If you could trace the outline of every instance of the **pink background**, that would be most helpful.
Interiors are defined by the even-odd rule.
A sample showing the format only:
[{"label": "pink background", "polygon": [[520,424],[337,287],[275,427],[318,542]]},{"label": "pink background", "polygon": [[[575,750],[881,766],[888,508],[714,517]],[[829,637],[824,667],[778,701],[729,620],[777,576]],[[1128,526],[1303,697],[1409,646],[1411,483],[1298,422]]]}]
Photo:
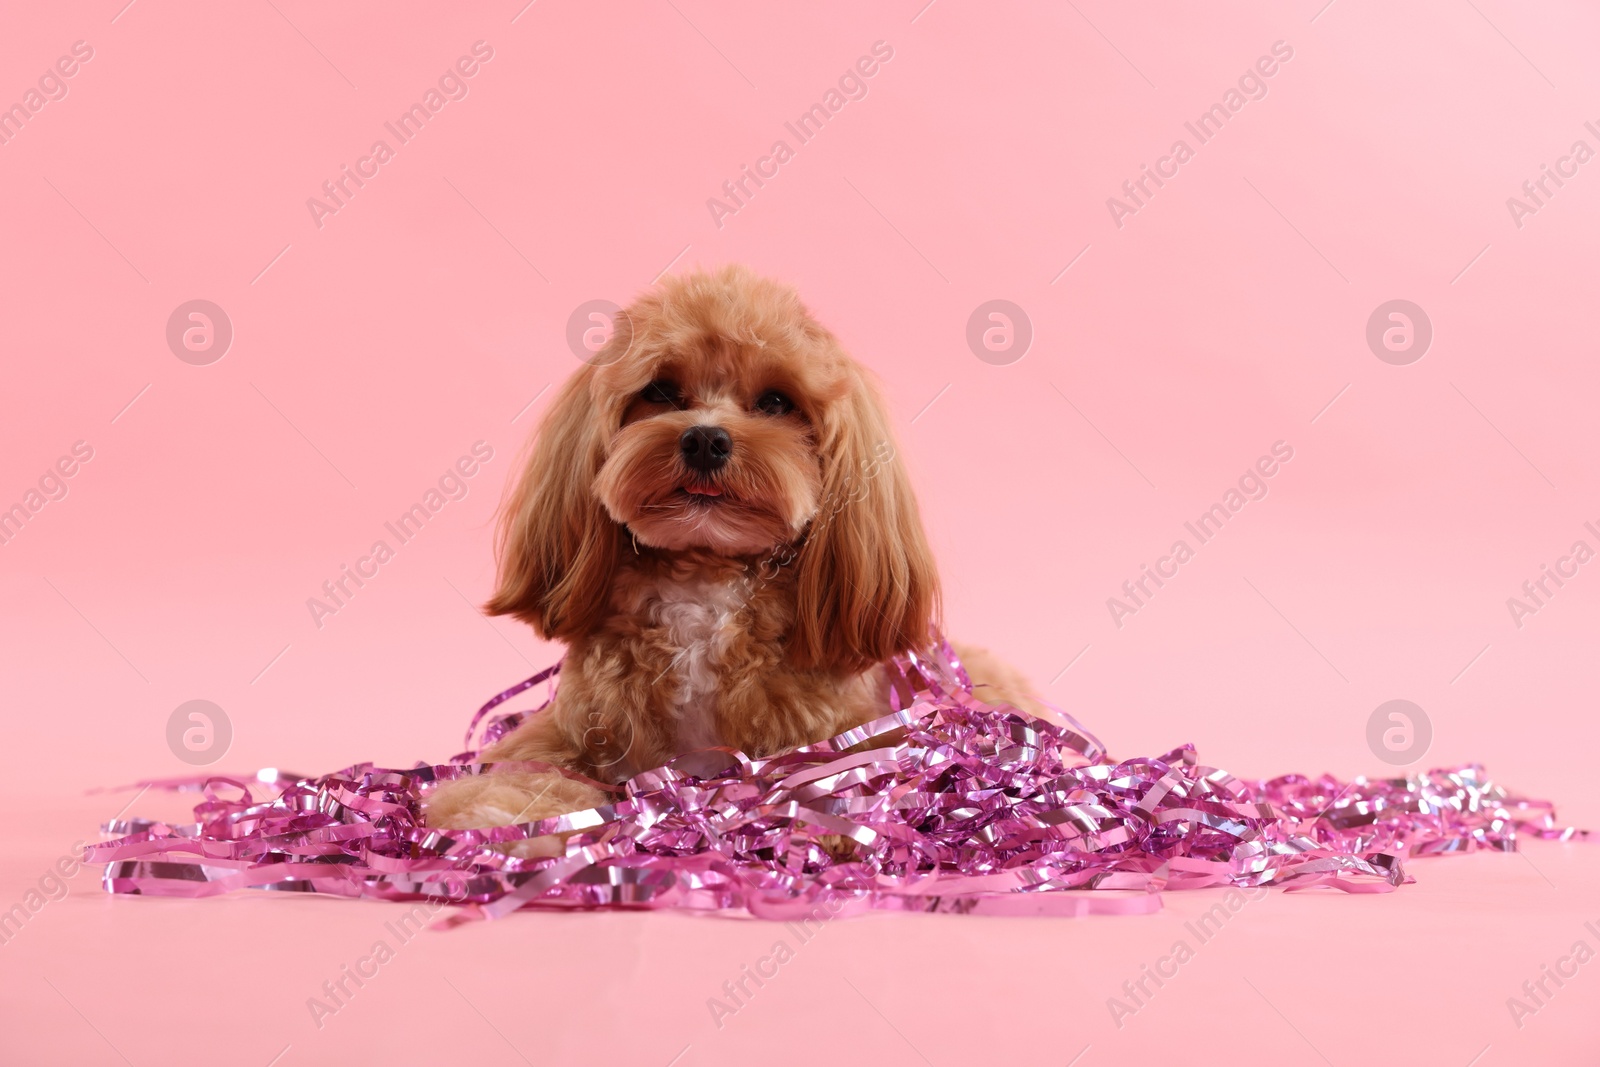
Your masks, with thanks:
[{"label": "pink background", "polygon": [[[1108,2],[756,5],[687,0],[597,5],[545,0],[401,10],[378,5],[105,3],[13,6],[0,39],[0,104],[19,99],[79,39],[95,54],[0,152],[7,254],[0,258],[7,388],[0,392],[0,507],[16,502],[80,439],[95,455],[0,552],[5,774],[0,910],[129,798],[85,789],[192,771],[167,749],[167,716],[191,698],[219,703],[235,733],[217,772],[446,758],[476,704],[557,655],[517,623],[475,615],[492,582],[490,517],[525,436],[576,361],[563,340],[569,313],[592,298],[624,303],[665,269],[740,261],[789,281],[884,383],[944,574],[950,631],[1002,651],[1123,756],[1195,741],[1203,758],[1241,774],[1386,772],[1366,743],[1367,716],[1387,699],[1414,700],[1433,723],[1426,765],[1481,760],[1506,784],[1556,799],[1568,821],[1597,826],[1594,644],[1600,565],[1589,564],[1519,630],[1505,601],[1599,522],[1592,306],[1600,162],[1589,162],[1519,228],[1505,204],[1598,121],[1594,12],[1578,4],[1305,2],[1141,10]],[[782,933],[772,926],[669,915],[533,916],[418,938],[319,1030],[304,1002],[383,934],[392,906],[250,895],[196,902],[105,898],[86,872],[0,949],[0,1022],[7,1063],[337,1063],[355,1056],[518,1061],[964,1063],[981,1054],[1090,1065],[1201,1042],[1290,1062],[1362,1063],[1382,1050],[1437,1064],[1593,1062],[1600,964],[1587,966],[1519,1029],[1505,1002],[1599,923],[1592,847],[1535,843],[1523,854],[1414,862],[1417,883],[1387,897],[1273,895],[1247,909],[1119,1030],[1105,1004],[1218,895],[1170,895],[1160,916],[1070,922],[881,916],[832,927],[719,1030],[705,1004]],[[317,629],[305,604],[480,438],[496,458],[342,610]],[[1280,439],[1295,459],[1120,630],[1105,602]],[[305,204],[480,39],[494,58],[320,230]],[[167,317],[197,297],[225,308],[235,339],[220,362],[194,367],[166,347]],[[1367,316],[1397,297],[1424,307],[1435,337],[1421,361],[1395,367],[1366,347]],[[1000,297],[1026,310],[1035,338],[1019,362],[980,362],[964,339],[974,307]],[[895,53],[808,145],[784,130],[880,39]],[[1183,130],[1279,40],[1294,53],[1209,144]],[[1182,136],[1196,155],[1119,229],[1105,202]],[[795,157],[719,229],[705,202],[782,137]],[[177,816],[185,802],[146,794],[136,812]]]}]

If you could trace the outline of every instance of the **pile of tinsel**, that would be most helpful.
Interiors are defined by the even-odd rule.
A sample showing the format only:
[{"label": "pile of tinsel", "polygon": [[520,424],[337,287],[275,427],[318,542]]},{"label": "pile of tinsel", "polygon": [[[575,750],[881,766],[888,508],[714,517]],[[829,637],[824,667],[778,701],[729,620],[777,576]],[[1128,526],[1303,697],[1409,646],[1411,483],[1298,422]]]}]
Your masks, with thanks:
[{"label": "pile of tinsel", "polygon": [[[1408,881],[1402,858],[1479,849],[1514,850],[1519,833],[1554,839],[1577,834],[1556,825],[1551,804],[1510,795],[1474,764],[1392,779],[1287,776],[1251,782],[1198,763],[1193,747],[1112,763],[1095,737],[1063,715],[1063,725],[980,699],[948,644],[896,660],[894,713],[828,740],[759,760],[724,748],[689,754],[624,782],[607,806],[536,823],[478,831],[438,831],[424,825],[421,801],[438,781],[492,771],[469,751],[442,765],[385,770],[366,763],[312,778],[266,770],[245,781],[213,776],[158,784],[204,791],[192,824],[177,825],[136,818],[113,821],[88,859],[107,864],[104,884],[113,893],[201,896],[248,888],[462,905],[461,916],[494,917],[522,907],[625,907],[736,910],[771,919],[876,909],[1026,915],[1148,912],[1159,908],[1159,891],[1210,886],[1332,887],[1382,893]],[[481,749],[539,710],[486,716],[499,704],[556,675],[558,665],[499,695],[480,710],[467,731],[469,747],[482,722]],[[514,842],[554,833],[553,857],[517,858]]]}]

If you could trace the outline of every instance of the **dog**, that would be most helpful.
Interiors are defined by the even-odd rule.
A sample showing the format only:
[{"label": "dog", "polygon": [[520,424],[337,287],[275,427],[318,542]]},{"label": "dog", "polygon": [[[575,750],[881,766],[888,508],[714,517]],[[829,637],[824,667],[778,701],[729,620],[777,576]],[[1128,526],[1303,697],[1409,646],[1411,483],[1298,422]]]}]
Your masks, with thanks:
[{"label": "dog", "polygon": [[[484,763],[538,762],[554,770],[501,768],[441,783],[425,801],[427,825],[447,830],[524,824],[614,801],[605,788],[687,752],[724,745],[756,758],[824,739],[890,713],[887,659],[929,646],[939,620],[939,581],[910,482],[895,450],[885,410],[869,377],[788,287],[738,266],[668,278],[618,315],[609,342],[567,381],[536,432],[530,457],[501,513],[496,591],[484,610],[528,622],[540,636],[568,645],[554,701],[480,754]],[[955,646],[983,699],[1025,707],[1036,701],[1024,676],[981,649]]]}]

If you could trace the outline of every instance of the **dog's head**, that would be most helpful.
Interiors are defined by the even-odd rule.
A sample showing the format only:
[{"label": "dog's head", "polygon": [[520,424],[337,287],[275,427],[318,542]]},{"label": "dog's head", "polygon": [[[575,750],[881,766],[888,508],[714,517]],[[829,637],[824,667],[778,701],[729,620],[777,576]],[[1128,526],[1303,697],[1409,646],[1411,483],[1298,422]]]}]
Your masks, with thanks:
[{"label": "dog's head", "polygon": [[744,558],[766,578],[774,565],[793,567],[797,622],[789,638],[789,656],[798,667],[855,670],[926,643],[937,608],[937,578],[910,487],[893,446],[884,412],[866,376],[788,288],[737,267],[666,280],[619,315],[608,344],[566,383],[540,427],[532,454],[504,513],[498,590],[487,609],[524,619],[545,637],[570,641],[590,631],[604,616],[621,553],[634,551],[632,540],[659,552],[699,551]]}]

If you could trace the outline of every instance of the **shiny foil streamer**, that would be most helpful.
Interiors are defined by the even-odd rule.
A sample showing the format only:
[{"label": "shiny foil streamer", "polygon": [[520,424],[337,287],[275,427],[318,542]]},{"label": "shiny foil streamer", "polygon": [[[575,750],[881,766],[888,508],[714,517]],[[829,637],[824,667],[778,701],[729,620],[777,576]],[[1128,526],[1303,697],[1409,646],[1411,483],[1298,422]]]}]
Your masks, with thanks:
[{"label": "shiny foil streamer", "polygon": [[[1474,764],[1391,779],[1286,776],[1253,782],[1201,764],[1188,744],[1162,755],[1111,762],[1097,739],[1068,716],[1051,722],[981,698],[947,644],[893,661],[893,713],[833,738],[761,760],[724,748],[688,754],[608,789],[612,804],[539,822],[472,832],[431,830],[422,821],[422,800],[439,781],[490,772],[470,750],[441,765],[386,770],[364,763],[317,778],[266,770],[247,780],[202,776],[147,784],[203,791],[190,825],[135,818],[110,822],[88,859],[106,864],[104,886],[113,893],[200,897],[245,888],[461,905],[453,920],[497,917],[522,907],[614,907],[733,911],[774,920],[892,910],[1008,915],[1139,914],[1160,909],[1160,891],[1217,886],[1331,887],[1349,892],[1387,892],[1409,880],[1402,859],[1484,849],[1513,851],[1519,834],[1565,839],[1587,834],[1558,826],[1550,803],[1510,795]],[[466,744],[485,747],[539,710],[489,715],[498,705],[543,682],[554,688],[559,663],[495,697],[472,718]]]}]

